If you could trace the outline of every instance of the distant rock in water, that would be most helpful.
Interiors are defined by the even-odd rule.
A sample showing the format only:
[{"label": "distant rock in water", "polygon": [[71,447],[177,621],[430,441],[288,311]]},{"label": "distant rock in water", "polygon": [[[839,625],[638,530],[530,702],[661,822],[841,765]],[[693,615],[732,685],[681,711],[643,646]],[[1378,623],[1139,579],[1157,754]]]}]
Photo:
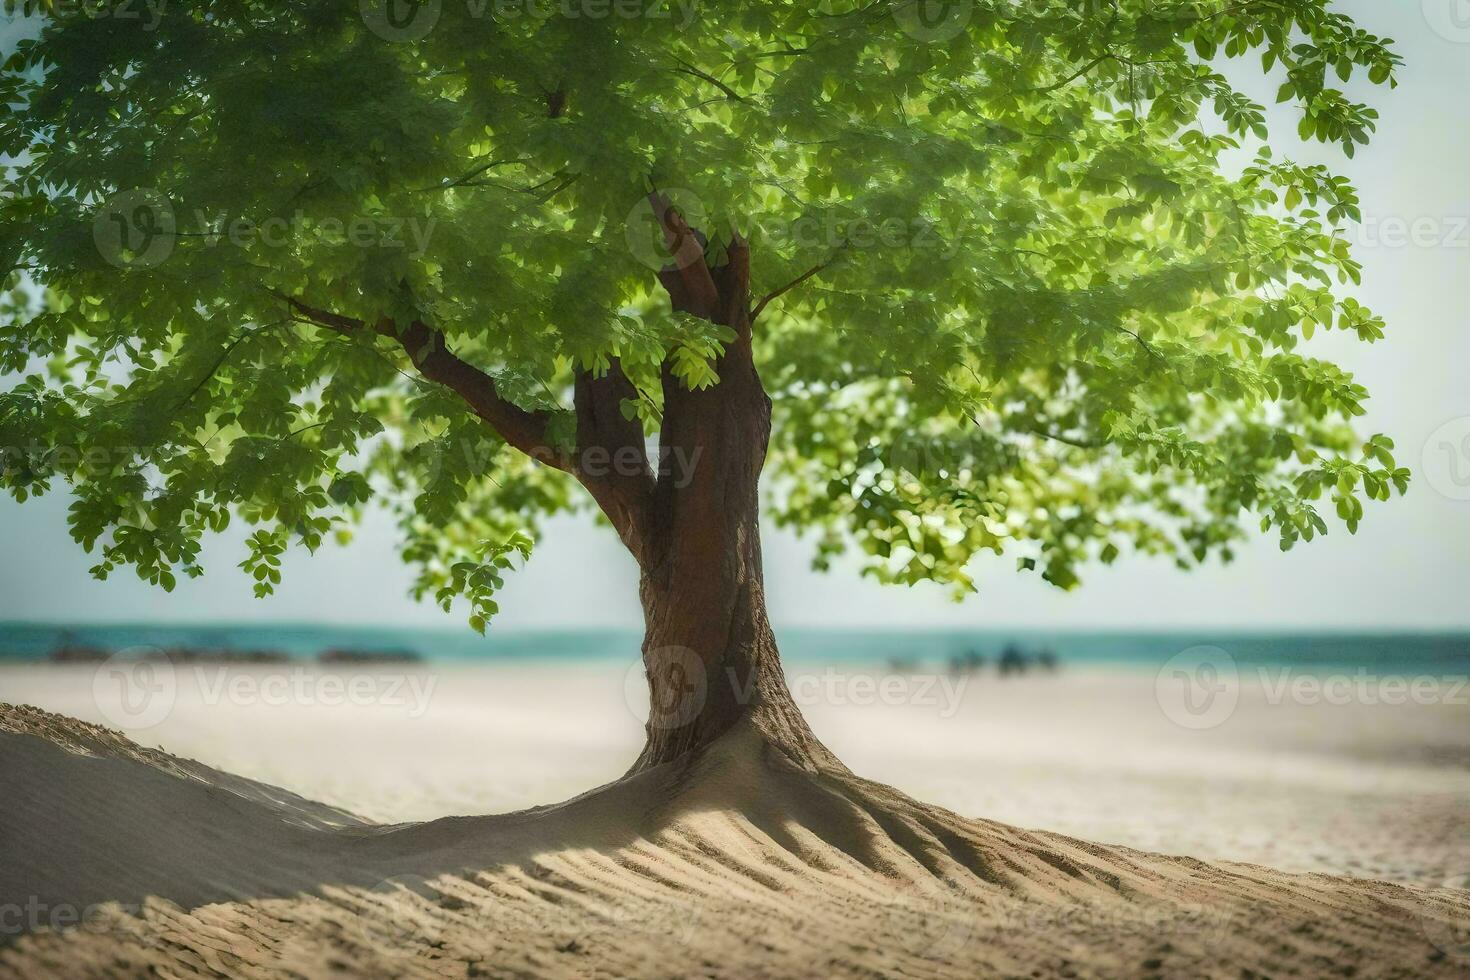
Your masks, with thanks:
[{"label": "distant rock in water", "polygon": [[422,656],[415,651],[407,650],[359,650],[336,648],[323,651],[317,660],[323,664],[355,665],[387,663],[409,663],[422,661]]},{"label": "distant rock in water", "polygon": [[258,664],[287,662],[291,659],[288,654],[276,650],[258,649],[196,648],[180,647],[162,651],[162,655],[174,663]]},{"label": "distant rock in water", "polygon": [[109,651],[103,648],[81,645],[68,644],[53,649],[49,656],[50,663],[95,663],[104,661],[111,655]]},{"label": "distant rock in water", "polygon": [[240,664],[271,664],[287,662],[291,659],[288,654],[277,650],[180,647],[164,649],[153,647],[135,647],[119,651],[98,647],[68,644],[54,649],[48,658],[52,663],[99,663],[121,654],[129,660],[146,661],[167,661],[177,664],[189,663]]},{"label": "distant rock in water", "polygon": [[[279,650],[196,646],[176,646],[167,648],[140,646],[119,650],[75,643],[65,643],[53,649],[48,658],[50,662],[61,664],[99,664],[117,655],[139,661],[166,661],[176,664],[252,665],[290,663],[293,659],[290,654]],[[423,661],[421,654],[409,649],[371,650],[344,648],[331,648],[322,652],[316,660],[322,665],[366,665],[390,663],[415,663]]]}]

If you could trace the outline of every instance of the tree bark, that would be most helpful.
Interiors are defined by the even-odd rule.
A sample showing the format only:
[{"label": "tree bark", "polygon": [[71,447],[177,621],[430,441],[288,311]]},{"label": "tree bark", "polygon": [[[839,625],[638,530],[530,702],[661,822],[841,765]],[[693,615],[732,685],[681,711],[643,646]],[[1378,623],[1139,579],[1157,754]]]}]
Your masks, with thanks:
[{"label": "tree bark", "polygon": [[666,458],[675,454],[687,464],[659,475],[643,536],[640,590],[647,628],[642,653],[652,696],[646,744],[632,771],[678,760],[700,750],[743,721],[755,726],[773,746],[807,769],[842,769],[840,762],[814,737],[790,694],[766,611],[759,526],[758,486],[770,435],[771,405],[753,363],[748,246],[738,235],[728,244],[725,264],[708,268],[683,220],[655,196],[677,263],[659,275],[675,307],[730,327],[736,335],[715,365],[720,383],[702,390],[689,390],[664,367],[664,416],[659,449]]},{"label": "tree bark", "polygon": [[660,486],[655,511],[653,558],[642,570],[640,589],[646,624],[643,658],[651,689],[646,745],[633,772],[696,753],[743,720],[755,726],[778,749],[807,769],[842,767],[811,733],[789,692],[765,606],[757,491],[769,430],[769,404],[753,368],[733,354],[720,362],[721,384],[701,392],[682,391],[676,382],[666,383],[666,399],[676,400],[665,431],[695,464],[686,487]]}]

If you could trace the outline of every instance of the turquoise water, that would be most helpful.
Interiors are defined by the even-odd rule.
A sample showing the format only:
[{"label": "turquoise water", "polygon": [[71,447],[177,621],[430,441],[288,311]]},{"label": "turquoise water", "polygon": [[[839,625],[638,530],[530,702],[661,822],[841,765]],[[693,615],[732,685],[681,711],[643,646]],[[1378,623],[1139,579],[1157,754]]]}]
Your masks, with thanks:
[{"label": "turquoise water", "polygon": [[[1174,630],[1167,632],[1051,632],[1039,630],[846,631],[791,628],[777,630],[784,658],[793,663],[879,663],[898,657],[933,665],[972,649],[992,659],[1010,642],[1030,653],[1049,647],[1064,665],[1158,666],[1181,651],[1201,644],[1226,649],[1239,663],[1314,669],[1364,669],[1382,673],[1470,674],[1470,633],[1394,633],[1246,632],[1216,629]],[[570,631],[495,631],[482,638],[465,629],[402,629],[293,624],[127,625],[64,626],[53,624],[0,623],[0,661],[38,661],[63,644],[119,649],[140,646],[273,650],[307,660],[332,647],[374,651],[412,651],[426,659],[447,661],[633,659],[642,639],[634,630]]]}]

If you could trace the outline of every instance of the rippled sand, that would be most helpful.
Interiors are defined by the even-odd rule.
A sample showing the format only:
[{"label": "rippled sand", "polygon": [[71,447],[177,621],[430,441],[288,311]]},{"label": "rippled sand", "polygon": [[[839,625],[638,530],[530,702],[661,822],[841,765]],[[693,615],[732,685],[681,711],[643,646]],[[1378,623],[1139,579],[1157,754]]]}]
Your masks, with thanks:
[{"label": "rippled sand", "polygon": [[[1159,707],[1152,676],[1075,672],[1010,680],[913,678],[882,693],[871,672],[815,672],[793,684],[818,734],[854,770],[943,810],[856,778],[794,771],[750,733],[730,739],[692,771],[649,774],[556,807],[502,817],[434,821],[550,803],[619,777],[639,748],[641,678],[617,666],[417,668],[417,685],[386,667],[361,703],[332,703],[318,674],[300,676],[283,704],[245,683],[222,695],[217,676],[177,675],[168,712],[130,738],[198,763],[151,752],[113,734],[35,712],[9,711],[0,725],[0,904],[75,908],[88,916],[81,929],[33,932],[0,952],[0,974],[133,975],[152,969],[184,975],[792,975],[1242,975],[1241,971],[1356,976],[1456,975],[1470,967],[1469,901],[1457,876],[1470,869],[1470,718],[1464,705],[1271,703],[1271,693],[1247,677],[1234,710],[1216,728],[1184,729]],[[128,717],[90,667],[0,669],[0,698],[112,725]],[[1410,888],[1280,872],[1319,871],[1414,884]]]}]

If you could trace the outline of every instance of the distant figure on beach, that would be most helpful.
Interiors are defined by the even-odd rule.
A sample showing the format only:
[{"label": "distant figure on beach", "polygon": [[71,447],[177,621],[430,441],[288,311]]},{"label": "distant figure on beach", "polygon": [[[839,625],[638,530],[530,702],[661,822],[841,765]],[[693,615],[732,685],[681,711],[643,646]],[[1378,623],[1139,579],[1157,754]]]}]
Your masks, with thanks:
[{"label": "distant figure on beach", "polygon": [[997,664],[1000,676],[1005,677],[1013,673],[1018,674],[1025,673],[1029,665],[1026,655],[1014,644],[1008,644],[1004,649],[999,658]]},{"label": "distant figure on beach", "polygon": [[1055,652],[1049,646],[1036,655],[1036,663],[1039,668],[1045,671],[1055,673],[1059,668],[1059,660]]},{"label": "distant figure on beach", "polygon": [[888,674],[912,674],[918,671],[920,663],[917,658],[908,656],[890,657],[886,663]]},{"label": "distant figure on beach", "polygon": [[962,654],[950,657],[948,664],[950,673],[958,675],[976,673],[984,667],[987,659],[981,654],[973,649]]}]

